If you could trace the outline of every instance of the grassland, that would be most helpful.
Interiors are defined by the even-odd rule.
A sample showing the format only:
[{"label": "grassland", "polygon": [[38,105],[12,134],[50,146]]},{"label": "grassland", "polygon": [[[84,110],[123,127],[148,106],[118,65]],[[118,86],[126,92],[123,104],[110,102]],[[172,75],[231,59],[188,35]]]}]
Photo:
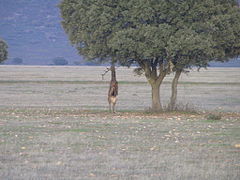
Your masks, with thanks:
[{"label": "grassland", "polygon": [[[109,75],[102,81],[101,76],[105,67],[49,67],[27,66],[0,66],[0,179],[19,180],[34,179],[38,180],[43,179],[55,180],[68,179],[156,179],[168,180],[191,179],[223,180],[227,179],[232,180],[239,179],[240,173],[240,95],[240,69],[235,68],[229,69],[215,68],[198,72],[195,71],[181,77],[179,88],[179,102],[187,103],[206,112],[196,113],[177,112],[153,114],[145,111],[150,105],[150,89],[144,78],[133,76],[131,69],[118,68],[117,71],[120,84],[120,93],[117,108],[118,112],[114,115],[107,112],[106,93],[108,89]],[[161,92],[164,104],[168,102],[171,76],[164,82]],[[216,120],[205,111],[213,111],[222,118]]]},{"label": "grassland", "polygon": [[[110,74],[106,75],[103,81],[101,75],[104,71],[106,67],[82,67],[70,66],[66,67],[46,66],[0,66],[0,107],[72,107],[85,110],[93,109],[96,110],[107,110],[107,99],[106,95],[108,90],[108,83],[110,78]],[[211,68],[208,70],[202,70],[198,72],[195,70],[187,74],[183,74],[180,79],[178,101],[181,104],[188,104],[198,109],[205,110],[240,112],[240,68]],[[118,111],[122,110],[141,111],[147,109],[151,106],[151,91],[150,87],[146,82],[145,77],[134,76],[132,69],[118,68],[117,73],[119,84],[119,99],[117,107]],[[173,76],[168,76],[161,88],[161,97],[164,105],[167,105],[170,95],[171,80]]]}]

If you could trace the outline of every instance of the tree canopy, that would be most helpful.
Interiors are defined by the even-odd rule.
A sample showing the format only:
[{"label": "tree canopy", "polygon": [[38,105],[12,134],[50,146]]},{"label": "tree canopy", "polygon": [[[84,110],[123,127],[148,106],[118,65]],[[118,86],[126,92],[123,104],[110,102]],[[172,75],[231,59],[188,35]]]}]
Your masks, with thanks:
[{"label": "tree canopy", "polygon": [[8,53],[7,49],[8,47],[5,41],[3,41],[0,37],[0,63],[7,59]]},{"label": "tree canopy", "polygon": [[63,0],[60,6],[63,19],[62,24],[70,39],[72,44],[76,46],[80,54],[90,59],[108,60],[117,56],[118,60],[124,64],[131,62],[131,60],[144,59],[152,59],[158,57],[177,59],[190,59],[193,61],[179,64],[206,66],[209,60],[227,59],[235,56],[239,54],[239,34],[239,9],[235,0],[230,0],[149,0],[118,0]]},{"label": "tree canopy", "polygon": [[[117,62],[123,65],[137,64],[139,66],[138,70],[143,71],[148,81],[156,93],[153,93],[153,97],[159,99],[159,87],[166,75],[173,70],[174,71],[181,70],[195,66],[200,67],[206,67],[210,61],[226,61],[240,54],[240,10],[235,0],[63,0],[60,6],[61,12],[63,19],[62,24],[71,42],[78,50],[80,54],[88,58],[100,61]],[[161,102],[155,101],[152,106],[157,109],[161,109]]]}]

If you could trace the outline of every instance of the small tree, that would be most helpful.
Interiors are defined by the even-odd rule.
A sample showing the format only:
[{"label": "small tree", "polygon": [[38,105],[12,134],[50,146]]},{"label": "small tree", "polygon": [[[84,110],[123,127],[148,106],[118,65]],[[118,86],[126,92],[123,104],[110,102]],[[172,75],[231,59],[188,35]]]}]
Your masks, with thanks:
[{"label": "small tree", "polygon": [[82,65],[82,62],[80,61],[74,61],[74,63],[73,61],[74,65],[78,66]]},{"label": "small tree", "polygon": [[0,63],[1,63],[5,60],[7,59],[8,53],[7,49],[8,49],[7,43],[0,38]]},{"label": "small tree", "polygon": [[18,58],[14,58],[12,61],[13,64],[19,65],[23,63],[23,59],[16,57]]},{"label": "small tree", "polygon": [[57,57],[53,59],[54,66],[55,65],[67,65],[68,63],[68,62],[65,58],[61,57]]}]

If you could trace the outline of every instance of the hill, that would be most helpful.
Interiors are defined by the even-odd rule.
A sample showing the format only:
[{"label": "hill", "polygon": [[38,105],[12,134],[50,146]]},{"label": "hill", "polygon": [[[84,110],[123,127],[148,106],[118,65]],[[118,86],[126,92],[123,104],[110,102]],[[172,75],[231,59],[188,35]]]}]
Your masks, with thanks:
[{"label": "hill", "polygon": [[57,6],[60,1],[58,0],[17,0],[4,0],[0,2],[0,15],[1,19],[0,24],[0,36],[8,43],[9,47],[9,59],[17,57],[24,59],[24,64],[50,64],[53,58],[58,57],[64,57],[71,62],[80,60],[81,58],[77,53],[75,49],[69,43],[66,35],[63,30],[61,26],[61,21],[60,14],[59,10]]},{"label": "hill", "polygon": [[[9,47],[9,59],[5,64],[10,64],[12,63],[11,59],[15,58],[19,58],[23,59],[23,63],[29,65],[47,65],[52,64],[52,60],[57,57],[63,57],[68,60],[69,64],[72,64],[77,61],[82,61],[83,58],[77,54],[77,51],[71,46],[69,42],[66,34],[61,26],[61,19],[59,9],[57,6],[60,2],[60,0],[0,0],[0,36],[8,43]],[[231,63],[211,63],[211,66],[224,67],[240,67],[240,59],[229,62]]]}]

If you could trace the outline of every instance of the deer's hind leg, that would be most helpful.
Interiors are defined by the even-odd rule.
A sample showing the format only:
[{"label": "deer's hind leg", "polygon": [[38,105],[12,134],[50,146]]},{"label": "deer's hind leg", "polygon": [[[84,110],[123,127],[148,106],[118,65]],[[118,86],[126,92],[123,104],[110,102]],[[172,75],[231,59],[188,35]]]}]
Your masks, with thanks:
[{"label": "deer's hind leg", "polygon": [[113,96],[111,99],[112,103],[112,112],[115,113],[116,113],[115,108],[116,103],[117,101],[117,97]]},{"label": "deer's hind leg", "polygon": [[112,112],[115,113],[116,113],[115,108],[116,103],[113,103],[112,106]]},{"label": "deer's hind leg", "polygon": [[110,98],[109,96],[109,111],[113,113],[115,113],[115,107],[117,99],[115,96],[111,96]]},{"label": "deer's hind leg", "polygon": [[111,97],[108,97],[109,108],[109,112],[112,112],[112,106]]},{"label": "deer's hind leg", "polygon": [[109,105],[109,112],[112,112],[112,106],[110,102]]}]

